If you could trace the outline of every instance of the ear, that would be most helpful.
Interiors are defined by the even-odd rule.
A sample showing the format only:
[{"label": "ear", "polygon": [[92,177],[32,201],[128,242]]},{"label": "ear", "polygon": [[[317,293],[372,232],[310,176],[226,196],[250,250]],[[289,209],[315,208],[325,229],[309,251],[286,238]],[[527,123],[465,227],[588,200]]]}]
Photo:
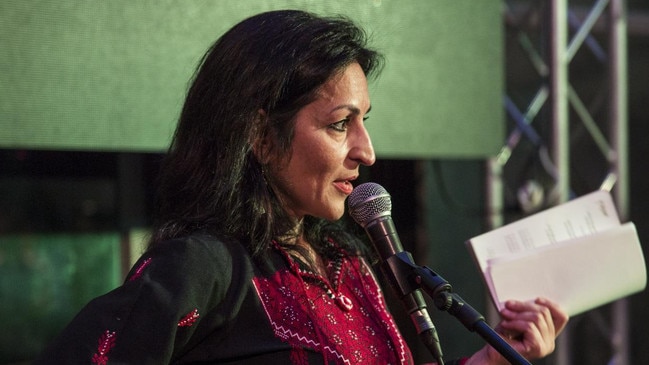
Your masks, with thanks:
[{"label": "ear", "polygon": [[267,114],[265,110],[259,108],[257,117],[255,121],[255,126],[252,133],[251,132],[252,141],[250,142],[253,154],[260,164],[265,165],[271,160],[272,140],[269,135],[268,129],[266,128],[267,124]]}]

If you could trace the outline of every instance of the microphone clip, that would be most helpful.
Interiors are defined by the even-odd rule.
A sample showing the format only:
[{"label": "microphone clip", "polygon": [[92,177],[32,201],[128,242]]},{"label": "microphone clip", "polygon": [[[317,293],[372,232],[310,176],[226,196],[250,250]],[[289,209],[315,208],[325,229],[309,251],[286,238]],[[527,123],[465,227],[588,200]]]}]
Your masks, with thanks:
[{"label": "microphone clip", "polygon": [[433,300],[437,308],[445,311],[447,306],[450,301],[447,294],[452,291],[451,285],[443,278],[428,268],[415,265],[412,256],[408,251],[402,251],[387,258],[384,262],[384,270],[390,275],[386,275],[391,281],[392,287],[398,291],[398,295],[403,296],[407,295],[421,288],[425,290]]}]

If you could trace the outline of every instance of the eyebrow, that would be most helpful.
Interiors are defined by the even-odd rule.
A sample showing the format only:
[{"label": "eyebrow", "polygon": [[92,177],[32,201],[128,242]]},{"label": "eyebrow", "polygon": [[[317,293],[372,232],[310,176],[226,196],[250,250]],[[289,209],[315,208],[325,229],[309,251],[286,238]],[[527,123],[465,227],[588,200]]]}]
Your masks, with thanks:
[{"label": "eyebrow", "polygon": [[[342,109],[347,109],[354,113],[359,114],[361,113],[361,110],[357,107],[354,105],[348,104],[345,104],[334,107],[331,111],[332,112]],[[371,104],[368,109],[365,113],[366,114],[370,112],[372,108]]]}]

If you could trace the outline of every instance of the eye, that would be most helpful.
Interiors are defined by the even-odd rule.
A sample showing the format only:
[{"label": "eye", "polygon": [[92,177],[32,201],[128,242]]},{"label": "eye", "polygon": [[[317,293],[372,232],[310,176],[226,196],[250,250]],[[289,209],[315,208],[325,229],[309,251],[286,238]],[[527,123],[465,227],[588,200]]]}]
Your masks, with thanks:
[{"label": "eye", "polygon": [[[330,124],[328,127],[338,132],[343,132],[347,130],[348,129],[348,125],[351,121],[351,118],[348,117],[335,123]],[[364,122],[368,119],[370,118],[367,115],[362,118],[363,123]]]},{"label": "eye", "polygon": [[330,128],[334,130],[339,132],[343,132],[347,130],[347,125],[350,121],[349,117],[335,123],[330,124],[329,127]]}]

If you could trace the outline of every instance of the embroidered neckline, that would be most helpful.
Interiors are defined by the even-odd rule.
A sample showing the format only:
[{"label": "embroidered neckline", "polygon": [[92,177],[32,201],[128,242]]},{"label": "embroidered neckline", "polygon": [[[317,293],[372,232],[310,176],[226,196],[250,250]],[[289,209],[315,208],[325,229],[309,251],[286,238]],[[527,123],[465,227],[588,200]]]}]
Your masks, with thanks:
[{"label": "embroidered neckline", "polygon": [[272,241],[273,247],[283,255],[287,261],[291,270],[297,275],[314,283],[322,288],[330,299],[336,303],[343,311],[350,311],[353,307],[353,303],[350,298],[343,294],[340,290],[343,279],[342,268],[346,255],[345,251],[341,248],[332,240],[328,239],[329,246],[337,251],[336,257],[330,263],[332,272],[331,281],[324,276],[307,269],[303,269],[289,253],[274,240]]},{"label": "embroidered neckline", "polygon": [[[353,300],[353,308],[348,311],[339,308],[321,288],[310,280],[304,279],[293,271],[282,253],[278,252],[275,258],[281,260],[282,267],[267,275],[258,276],[252,279],[255,289],[276,336],[297,351],[312,349],[323,356],[324,363],[358,364],[362,363],[403,364],[412,364],[412,355],[388,311],[378,283],[371,269],[362,257],[346,254],[342,267],[343,280],[341,290]],[[292,357],[293,364],[306,364],[304,358]],[[271,243],[269,249],[275,251]]]}]

